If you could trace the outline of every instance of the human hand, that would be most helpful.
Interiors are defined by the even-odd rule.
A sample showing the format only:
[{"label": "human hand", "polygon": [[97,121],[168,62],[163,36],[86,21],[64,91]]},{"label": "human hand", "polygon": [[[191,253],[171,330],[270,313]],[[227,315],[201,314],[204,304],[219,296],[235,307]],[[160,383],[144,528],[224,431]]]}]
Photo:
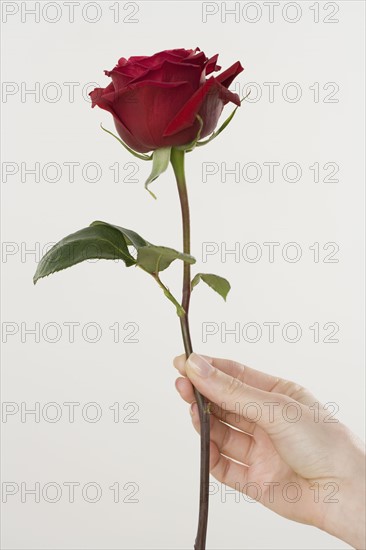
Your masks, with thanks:
[{"label": "human hand", "polygon": [[219,481],[253,498],[284,517],[300,522],[313,525],[341,539],[358,549],[365,548],[365,455],[362,445],[346,426],[337,421],[306,389],[293,382],[274,377],[231,360],[212,358],[192,354],[187,361],[184,355],[175,358],[174,365],[185,378],[177,378],[176,388],[184,400],[190,404],[193,423],[196,430],[200,430],[200,421],[192,384],[211,402],[211,473]]}]

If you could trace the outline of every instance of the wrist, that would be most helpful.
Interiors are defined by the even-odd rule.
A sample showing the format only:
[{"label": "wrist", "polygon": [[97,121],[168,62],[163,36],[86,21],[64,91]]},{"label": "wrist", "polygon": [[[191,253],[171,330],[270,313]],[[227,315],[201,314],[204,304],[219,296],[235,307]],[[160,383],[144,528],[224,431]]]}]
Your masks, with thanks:
[{"label": "wrist", "polygon": [[354,548],[360,550],[365,548],[365,489],[366,485],[365,476],[365,456],[363,451],[358,448],[354,456],[348,455],[349,459],[347,466],[347,474],[343,477],[339,477],[337,481],[338,490],[333,501],[325,504],[329,508],[325,515],[323,529],[330,534],[346,542]]}]

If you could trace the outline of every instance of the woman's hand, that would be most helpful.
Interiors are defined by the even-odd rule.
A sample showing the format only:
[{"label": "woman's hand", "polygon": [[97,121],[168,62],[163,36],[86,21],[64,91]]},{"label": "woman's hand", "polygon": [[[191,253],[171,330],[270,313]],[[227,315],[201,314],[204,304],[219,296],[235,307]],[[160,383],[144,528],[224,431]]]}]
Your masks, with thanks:
[{"label": "woman's hand", "polygon": [[175,358],[174,365],[185,378],[177,378],[176,388],[184,400],[191,404],[191,411],[194,427],[199,432],[200,422],[192,384],[211,402],[211,473],[219,481],[248,495],[284,517],[318,527],[359,549],[365,548],[365,456],[362,445],[354,435],[331,415],[332,411],[325,408],[304,388],[293,382],[274,377],[230,360],[213,358],[192,354],[186,362],[184,355]]}]

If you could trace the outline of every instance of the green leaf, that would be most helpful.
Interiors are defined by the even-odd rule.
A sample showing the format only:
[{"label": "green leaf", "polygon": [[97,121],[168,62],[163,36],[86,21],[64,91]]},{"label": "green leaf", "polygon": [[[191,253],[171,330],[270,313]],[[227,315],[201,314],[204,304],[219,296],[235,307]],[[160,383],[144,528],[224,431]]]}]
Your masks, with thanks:
[{"label": "green leaf", "polygon": [[116,229],[121,232],[128,246],[129,245],[133,245],[136,250],[140,247],[148,245],[149,243],[134,231],[114,225],[101,221],[94,221],[90,226],[103,225],[108,227],[112,227]]},{"label": "green leaf", "polygon": [[126,240],[122,232],[115,227],[101,222],[97,222],[66,237],[53,246],[43,257],[40,261],[33,279],[34,284],[41,278],[62,270],[89,259],[107,259],[114,260],[118,259],[123,260],[127,267],[136,264],[136,261],[129,252]]},{"label": "green leaf", "polygon": [[156,199],[155,194],[151,192],[147,187],[164,172],[167,168],[169,164],[171,151],[171,147],[161,147],[163,148],[156,149],[153,153],[153,161],[152,170],[148,178],[145,183],[145,189],[148,190],[151,195]]},{"label": "green leaf", "polygon": [[226,298],[231,287],[229,282],[224,278],[214,274],[200,273],[196,274],[191,283],[192,289],[202,280],[204,282],[219,294],[226,302]]},{"label": "green leaf", "polygon": [[188,254],[181,253],[171,248],[160,246],[149,245],[138,248],[137,261],[137,265],[152,274],[165,270],[174,260],[179,259],[187,263],[192,264],[197,260]]},{"label": "green leaf", "polygon": [[[63,239],[51,248],[40,261],[33,279],[35,284],[41,278],[62,270],[89,259],[122,259],[126,266],[136,265],[149,273],[154,275],[166,269],[174,260],[178,259],[193,264],[196,260],[191,256],[171,248],[162,246],[156,246],[150,243],[134,231],[101,221],[94,221],[90,226],[68,236]],[[133,257],[127,247],[132,246],[137,250],[137,258]]]},{"label": "green leaf", "polygon": [[153,156],[140,153],[137,152],[132,149],[126,144],[117,136],[112,132],[104,128],[102,124],[100,124],[102,130],[114,137],[123,147],[133,155],[138,158],[142,160],[152,160]]}]

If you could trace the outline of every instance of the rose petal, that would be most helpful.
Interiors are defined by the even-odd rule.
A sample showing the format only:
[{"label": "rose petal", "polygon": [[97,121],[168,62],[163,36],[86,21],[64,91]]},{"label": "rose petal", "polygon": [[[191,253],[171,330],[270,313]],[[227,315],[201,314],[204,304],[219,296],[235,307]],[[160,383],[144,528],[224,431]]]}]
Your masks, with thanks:
[{"label": "rose petal", "polygon": [[244,69],[241,65],[239,61],[238,61],[219,75],[215,77],[221,84],[227,88],[228,88],[237,75],[241,73]]},{"label": "rose petal", "polygon": [[193,91],[197,90],[199,86],[202,70],[200,66],[186,63],[179,63],[166,60],[158,67],[146,71],[129,82],[132,84],[146,80],[158,82],[190,82]]},{"label": "rose petal", "polygon": [[110,77],[112,80],[114,87],[119,90],[127,86],[136,75],[132,75],[134,76],[128,74],[129,71],[124,72],[122,71],[111,70],[113,71],[105,71],[106,76]]},{"label": "rose petal", "polygon": [[207,60],[206,68],[206,72],[205,70],[206,75],[208,75],[215,71],[217,71],[221,69],[221,67],[220,66],[216,64],[218,58],[218,54],[217,54]]},{"label": "rose petal", "polygon": [[184,63],[188,63],[198,65],[202,68],[203,68],[207,60],[207,59],[206,55],[202,52],[196,53],[197,52],[192,52],[192,54],[188,56],[180,62],[183,64]]},{"label": "rose petal", "polygon": [[203,126],[201,136],[205,137],[215,129],[224,105],[230,101],[240,106],[239,96],[228,89],[232,81],[243,69],[239,61],[215,78],[204,79],[209,75],[220,68],[217,64],[218,54],[208,59],[199,48],[191,49],[179,48],[158,52],[152,56],[134,56],[127,59],[121,57],[112,71],[105,72],[113,81],[105,88],[96,88],[90,95],[93,107],[97,105],[113,115],[118,133],[126,144],[140,152],[147,152],[161,147],[182,145],[190,142],[196,137],[199,126],[197,114],[203,118]]},{"label": "rose petal", "polygon": [[192,95],[192,88],[189,82],[175,82],[169,83],[149,81],[142,81],[131,85],[121,92],[115,94],[113,100],[113,111],[118,114],[118,119],[127,128],[133,128],[133,133],[138,142],[142,144],[148,151],[163,146],[162,139],[164,130],[168,123],[176,114]]},{"label": "rose petal", "polygon": [[127,127],[120,119],[114,108],[113,102],[115,95],[113,83],[110,83],[106,89],[97,88],[89,94],[92,100],[92,107],[98,106],[104,110],[108,111],[113,115],[116,128],[123,141],[133,149],[139,152],[144,153],[150,151],[150,147],[146,148],[143,144],[139,142]]},{"label": "rose petal", "polygon": [[117,64],[117,68],[119,66],[123,66],[127,64],[128,60],[127,62],[127,59],[122,57],[122,58],[119,59]]},{"label": "rose petal", "polygon": [[189,54],[189,51],[181,49],[177,49],[175,50],[167,50],[159,52],[151,56],[136,56],[130,57],[128,61],[133,63],[138,62],[147,69],[154,68],[159,65],[164,61],[167,60],[180,62],[182,58]]},{"label": "rose petal", "polygon": [[120,89],[125,86],[135,78],[146,72],[146,67],[138,63],[127,63],[123,65],[118,65],[111,71],[105,71],[105,74],[110,77],[111,77],[116,89]]},{"label": "rose petal", "polygon": [[222,109],[225,104],[230,101],[237,105],[240,105],[240,100],[238,95],[231,92],[213,77],[210,77],[187,102],[178,113],[171,121],[166,128],[163,135],[168,136],[172,135],[184,129],[189,127],[195,122],[197,113],[202,115],[204,125],[202,133],[202,138],[212,131],[211,128],[216,126],[218,118],[216,115],[218,110]]},{"label": "rose petal", "polygon": [[117,116],[114,116],[114,122],[118,133],[124,142],[130,147],[134,150],[141,153],[146,153],[152,150],[152,148],[150,145],[146,146],[142,143],[138,141],[134,135],[130,131],[121,121]]},{"label": "rose petal", "polygon": [[101,105],[105,100],[105,96],[109,94],[114,93],[114,88],[113,83],[111,83],[105,88],[96,88],[91,92],[89,94],[90,97],[92,102],[92,108],[93,108],[97,105],[103,108],[105,108]]},{"label": "rose petal", "polygon": [[[127,61],[123,58],[120,59],[118,65],[111,71],[105,71],[106,76],[111,77],[116,90],[121,90],[126,86],[142,79],[167,82],[176,81],[191,81],[192,75],[192,70],[189,74],[185,67],[200,67],[202,70],[207,59],[203,52],[196,54],[196,51],[190,50],[168,50],[154,55],[150,57],[142,56],[136,56],[131,58]],[[196,69],[194,69],[195,76],[192,85],[193,90],[197,89],[200,82],[201,72],[197,79]],[[171,52],[178,52],[186,54],[184,60]],[[170,62],[172,70],[168,68]]]}]

